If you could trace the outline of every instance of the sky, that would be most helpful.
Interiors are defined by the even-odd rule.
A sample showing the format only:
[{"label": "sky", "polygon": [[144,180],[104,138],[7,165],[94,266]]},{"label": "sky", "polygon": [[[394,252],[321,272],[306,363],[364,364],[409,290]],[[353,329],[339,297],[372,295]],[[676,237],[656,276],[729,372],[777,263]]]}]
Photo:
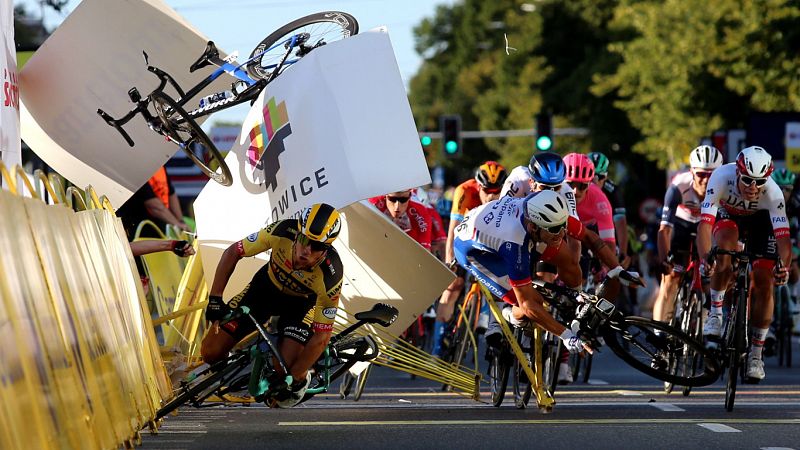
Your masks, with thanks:
[{"label": "sky", "polygon": [[[414,50],[413,27],[427,17],[432,17],[438,4],[451,4],[458,0],[244,0],[164,0],[168,4],[226,52],[239,51],[240,58],[248,56],[253,48],[272,31],[297,18],[320,11],[336,10],[350,13],[356,18],[362,31],[383,25],[387,26],[401,74],[406,86],[421,64],[421,59]],[[62,14],[45,7],[44,14],[45,26],[52,31],[79,4],[80,0],[70,0]],[[209,120],[240,121],[246,113],[246,104],[217,113]],[[38,0],[14,0],[14,4],[23,4],[32,15],[38,16],[41,11]],[[198,48],[198,57],[202,50]]]}]

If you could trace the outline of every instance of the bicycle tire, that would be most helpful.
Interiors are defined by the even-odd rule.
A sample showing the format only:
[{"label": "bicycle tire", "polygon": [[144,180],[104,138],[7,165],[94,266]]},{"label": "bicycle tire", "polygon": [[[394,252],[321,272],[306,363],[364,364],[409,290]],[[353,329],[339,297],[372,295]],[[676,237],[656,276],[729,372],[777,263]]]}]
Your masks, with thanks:
[{"label": "bicycle tire", "polygon": [[590,378],[593,361],[593,354],[589,354],[584,356],[583,361],[584,366],[583,377],[583,383],[588,384]]},{"label": "bicycle tire", "polygon": [[[702,342],[702,330],[703,326],[702,321],[704,298],[704,294],[702,291],[692,290],[688,306],[684,311],[684,319],[682,322],[682,331],[699,342]],[[684,346],[684,351],[683,356],[684,358],[683,369],[689,372],[683,375],[692,376],[697,372],[702,357],[687,346]],[[684,386],[682,389],[683,396],[689,396],[691,392],[692,386]]]},{"label": "bicycle tire", "polygon": [[[672,317],[669,322],[670,326],[677,328],[682,326],[684,311],[683,305],[687,290],[687,281],[690,281],[685,273],[681,277],[681,281],[674,300],[673,311]],[[671,354],[668,357],[668,365],[670,373],[676,374],[679,366],[678,359],[683,355]],[[668,381],[664,381],[664,393],[669,394],[674,390],[674,383]],[[681,306],[681,315],[678,314],[678,307]]]},{"label": "bicycle tire", "polygon": [[739,373],[741,362],[741,358],[733,352],[730,352],[727,363],[728,367],[725,388],[726,386],[725,397],[725,408],[729,413],[733,410]]},{"label": "bicycle tire", "polygon": [[[194,398],[199,394],[205,391],[215,383],[221,380],[227,375],[237,370],[240,370],[249,364],[250,360],[246,353],[240,353],[221,369],[214,372],[210,372],[203,378],[194,380],[191,386],[182,390],[182,392],[167,403],[157,411],[155,420],[162,418],[184,404],[188,401],[194,399],[201,402],[203,398]],[[209,395],[214,392],[213,390],[207,394]]]},{"label": "bicycle tire", "polygon": [[458,339],[455,355],[453,362],[462,367],[468,351],[472,344],[472,340],[469,336],[469,328],[475,323],[475,314],[478,312],[475,306],[475,301],[471,301],[464,313],[459,329],[456,334],[456,338]]},{"label": "bicycle tire", "polygon": [[[295,20],[281,27],[269,35],[256,46],[248,59],[252,59],[258,55],[271,49],[275,44],[285,40],[307,26],[318,24],[336,24],[339,28],[333,28],[332,32],[340,33],[342,39],[357,34],[359,29],[357,20],[348,13],[333,11],[326,11],[309,15]],[[269,57],[265,68],[264,56],[247,64],[246,69],[249,76],[255,80],[272,80],[281,73],[274,75],[268,69],[272,62]],[[309,41],[316,42],[319,35],[310,35]],[[328,35],[332,31],[325,31],[322,36]],[[280,70],[285,69],[286,66],[276,68]],[[286,50],[282,49],[281,58]],[[325,41],[328,43],[333,41]]]},{"label": "bicycle tire", "polygon": [[373,364],[369,364],[367,368],[360,373],[356,379],[356,388],[353,394],[353,400],[358,402],[362,395]]},{"label": "bicycle tire", "polygon": [[498,407],[502,404],[505,395],[508,379],[510,365],[506,363],[506,357],[501,353],[505,352],[499,352],[493,356],[489,366],[490,386],[492,401],[493,406]]},{"label": "bicycle tire", "polygon": [[[525,409],[532,395],[532,382],[528,378],[524,370],[523,364],[519,359],[515,357],[511,368],[513,376],[512,384],[516,409]],[[524,344],[523,339],[524,335],[522,329],[516,328],[514,333],[515,337],[523,352],[527,365],[533,369],[532,360],[534,340],[532,336],[526,348]]]},{"label": "bicycle tire", "polygon": [[[704,386],[713,383],[719,376],[719,369],[718,362],[713,358],[703,345],[676,329],[664,323],[650,319],[634,316],[628,316],[623,318],[621,322],[610,322],[603,328],[602,334],[608,347],[627,364],[643,373],[662,381],[670,381],[678,385]],[[667,366],[654,367],[650,364],[662,351],[667,353],[677,351],[678,345],[682,348],[683,344],[691,345],[694,349],[705,357],[705,369],[701,374],[688,377],[670,374]],[[661,336],[656,336],[653,330],[661,330]],[[633,354],[637,350],[642,351],[643,355]]]},{"label": "bicycle tire", "polygon": [[545,386],[549,391],[550,395],[554,396],[558,382],[558,375],[560,367],[561,352],[562,348],[561,339],[548,332],[545,335],[543,346],[543,382]]},{"label": "bicycle tire", "polygon": [[354,384],[355,378],[349,373],[344,375],[341,382],[339,390],[340,399],[344,400],[347,398],[352,388],[353,382]]},{"label": "bicycle tire", "polygon": [[[230,170],[219,151],[193,118],[167,94],[156,90],[149,96],[153,106],[167,136],[182,149],[190,160],[201,169],[203,173],[216,182],[224,186],[232,186],[232,178]],[[217,161],[219,168],[219,172],[214,170],[202,160],[195,155],[191,147],[192,142],[200,144],[207,150],[211,157],[211,161]],[[189,135],[185,139],[182,134]]]}]

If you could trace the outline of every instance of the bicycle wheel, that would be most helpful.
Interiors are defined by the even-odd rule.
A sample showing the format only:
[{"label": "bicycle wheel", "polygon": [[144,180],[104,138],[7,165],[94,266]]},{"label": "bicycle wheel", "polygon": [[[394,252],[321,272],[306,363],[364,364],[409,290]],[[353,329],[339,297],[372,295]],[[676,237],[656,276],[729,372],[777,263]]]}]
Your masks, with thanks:
[{"label": "bicycle wheel", "polygon": [[524,332],[517,327],[514,334],[525,356],[525,360],[521,362],[516,356],[512,366],[513,381],[513,389],[516,409],[525,409],[529,401],[532,394],[532,383],[525,372],[523,364],[527,364],[529,367],[533,368],[532,364],[534,351],[533,346],[533,338],[524,335]]},{"label": "bicycle wheel", "polygon": [[553,397],[556,389],[560,364],[562,345],[559,337],[547,332],[544,338],[542,355],[543,353],[543,382],[545,386]]},{"label": "bicycle wheel", "polygon": [[[693,290],[687,307],[684,311],[682,323],[682,331],[694,339],[698,342],[702,342],[703,337],[702,332],[702,322],[704,295],[702,291],[695,291]],[[689,377],[694,375],[698,370],[702,361],[702,356],[693,351],[692,347],[685,345],[683,349],[683,375]],[[689,396],[692,386],[684,386],[682,390],[683,396]]]},{"label": "bicycle wheel", "polygon": [[[232,178],[230,170],[219,151],[213,143],[195,121],[172,98],[160,91],[155,91],[149,96],[156,113],[162,125],[165,136],[180,147],[193,162],[200,168],[202,172],[221,185],[229,187],[232,183]],[[212,162],[216,161],[218,169],[214,170],[194,153],[192,144],[200,144],[209,154]]]},{"label": "bicycle wheel", "polygon": [[491,359],[489,368],[490,386],[493,406],[498,407],[502,404],[505,394],[507,385],[510,366],[507,362],[507,358],[503,353],[505,352],[497,352]]},{"label": "bicycle wheel", "polygon": [[[681,329],[682,325],[683,308],[684,302],[687,297],[687,286],[685,285],[687,278],[685,275],[681,277],[681,284],[678,289],[677,294],[674,300],[674,305],[673,314],[669,324],[673,327]],[[679,366],[678,358],[682,358],[682,354],[669,354],[667,357],[669,370],[672,375],[676,374]],[[673,391],[674,383],[665,380],[664,385],[664,393],[669,394]]]},{"label": "bicycle wheel", "polygon": [[339,391],[340,399],[346,399],[349,394],[354,383],[355,379],[351,374],[348,373],[343,376],[340,386]]},{"label": "bicycle wheel", "polygon": [[[233,355],[233,358],[217,370],[209,370],[203,375],[190,381],[186,385],[181,387],[181,393],[168,402],[161,408],[157,411],[155,419],[160,419],[191,400],[196,403],[201,402],[221,387],[226,377],[230,375],[235,376],[250,363],[249,352],[240,352]],[[215,386],[216,382],[220,384]]]},{"label": "bicycle wheel", "polygon": [[[358,23],[352,15],[342,12],[328,11],[309,15],[290,22],[269,35],[257,45],[251,53],[246,68],[248,75],[255,80],[265,79],[269,80],[273,79],[294,62],[298,60],[312,49],[331,42],[349,37],[358,33]],[[302,35],[306,40],[294,51],[294,55],[286,54],[288,46],[284,43],[297,35]],[[275,69],[280,72],[274,74]]]},{"label": "bicycle wheel", "polygon": [[358,401],[361,397],[363,393],[366,383],[372,368],[372,363],[368,367],[360,373],[357,378],[355,384],[356,388],[353,394],[353,400]]},{"label": "bicycle wheel", "polygon": [[586,384],[588,383],[590,378],[593,360],[593,354],[587,354],[582,359],[584,367],[583,368],[583,383]]},{"label": "bicycle wheel", "polygon": [[[645,318],[634,316],[627,316],[620,321],[607,323],[603,329],[602,334],[609,348],[624,361],[632,367],[646,374],[662,381],[669,381],[678,385],[704,386],[712,383],[719,377],[719,367],[717,362],[703,345],[682,332],[664,323]],[[677,375],[683,373],[679,369],[676,374],[670,373],[666,358],[668,354],[682,352],[684,345],[689,345],[696,352],[704,356],[705,366],[703,371],[689,376]],[[656,335],[655,330],[659,330],[661,335]]]}]

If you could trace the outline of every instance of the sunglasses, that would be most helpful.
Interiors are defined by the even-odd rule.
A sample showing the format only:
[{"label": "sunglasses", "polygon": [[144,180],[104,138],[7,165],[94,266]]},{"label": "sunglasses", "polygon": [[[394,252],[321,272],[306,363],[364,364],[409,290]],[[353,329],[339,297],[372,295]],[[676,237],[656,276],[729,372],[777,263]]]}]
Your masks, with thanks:
[{"label": "sunglasses", "polygon": [[311,250],[316,252],[327,251],[330,247],[329,245],[321,242],[311,240],[304,234],[301,233],[297,235],[296,242],[303,246],[311,247]]},{"label": "sunglasses", "polygon": [[553,235],[559,235],[566,227],[566,223],[549,227],[541,227],[549,233]]},{"label": "sunglasses", "polygon": [[536,186],[541,190],[543,190],[560,191],[562,184],[551,185],[547,184],[540,183],[536,183]]},{"label": "sunglasses", "polygon": [[386,199],[391,202],[396,203],[405,203],[409,201],[411,197],[404,197],[390,196],[386,196]]},{"label": "sunglasses", "polygon": [[696,171],[694,172],[693,172],[695,176],[701,179],[703,179],[710,178],[710,177],[712,174],[712,172]]},{"label": "sunglasses", "polygon": [[756,187],[760,187],[764,186],[767,182],[769,178],[756,178],[744,175],[740,175],[740,181],[747,186],[749,186],[755,183]]},{"label": "sunglasses", "polygon": [[499,188],[481,188],[482,191],[487,194],[496,194],[501,192],[501,188],[497,187]]},{"label": "sunglasses", "polygon": [[570,182],[568,183],[573,189],[582,191],[588,189],[589,185],[589,183]]}]

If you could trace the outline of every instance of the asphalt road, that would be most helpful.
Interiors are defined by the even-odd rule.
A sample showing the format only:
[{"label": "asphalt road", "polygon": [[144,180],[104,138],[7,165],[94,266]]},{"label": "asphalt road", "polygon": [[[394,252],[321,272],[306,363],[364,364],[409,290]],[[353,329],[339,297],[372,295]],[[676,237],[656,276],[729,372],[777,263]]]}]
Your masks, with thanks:
[{"label": "asphalt road", "polygon": [[[160,449],[359,448],[505,448],[668,449],[800,449],[800,368],[780,368],[775,358],[766,359],[767,378],[757,385],[739,386],[734,411],[724,410],[724,388],[721,382],[708,387],[694,389],[689,397],[684,397],[679,390],[668,395],[663,392],[663,384],[631,369],[609,352],[596,356],[590,382],[558,387],[554,411],[543,415],[536,407],[518,411],[513,404],[513,396],[497,409],[489,404],[488,385],[482,385],[481,403],[453,393],[442,392],[439,384],[420,379],[412,380],[408,374],[382,368],[373,371],[364,394],[358,402],[331,394],[319,395],[305,404],[290,410],[269,409],[262,406],[226,406],[196,409],[181,408],[178,415],[165,418],[157,436],[144,433],[142,449]],[[795,342],[795,355],[800,356],[800,346]]]}]

